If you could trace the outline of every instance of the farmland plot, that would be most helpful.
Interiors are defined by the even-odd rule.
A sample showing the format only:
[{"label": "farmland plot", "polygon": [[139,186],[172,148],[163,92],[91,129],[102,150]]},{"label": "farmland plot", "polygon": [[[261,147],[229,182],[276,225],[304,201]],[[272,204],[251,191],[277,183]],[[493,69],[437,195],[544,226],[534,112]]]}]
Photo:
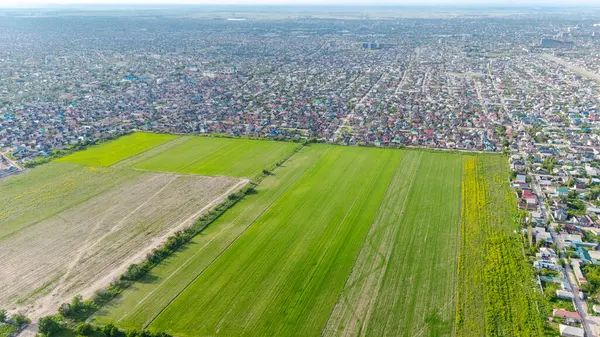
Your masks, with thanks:
[{"label": "farmland plot", "polygon": [[295,143],[260,140],[235,139],[204,137],[190,137],[186,141],[171,149],[134,165],[138,169],[152,171],[186,173],[209,175],[220,175],[253,178],[264,169],[271,169],[274,164],[286,158],[294,152],[300,145]]},{"label": "farmland plot", "polygon": [[68,162],[87,165],[100,166],[110,166],[122,160],[136,155],[162,144],[176,139],[179,136],[138,132],[133,134],[121,137],[116,140],[106,143],[94,146],[84,151],[76,152],[56,160],[58,162]]},{"label": "farmland plot", "polygon": [[404,213],[407,197],[417,173],[417,169],[422,156],[421,152],[411,151],[403,154],[401,162],[396,171],[372,225],[351,273],[341,294],[324,329],[324,335],[355,336],[359,335],[370,307],[376,298],[392,251],[395,245],[396,235],[399,227],[397,223]]},{"label": "farmland plot", "polygon": [[19,308],[34,317],[55,312],[59,304],[78,294],[90,296],[94,290],[101,288],[120,275],[129,265],[142,259],[150,249],[157,246],[170,234],[176,230],[190,225],[202,213],[245,184],[245,180],[221,177],[216,178],[155,173],[136,173],[131,179],[105,192],[32,224],[26,230],[16,232],[0,243],[0,259],[3,263],[0,272],[0,307],[10,309]]},{"label": "farmland plot", "polygon": [[285,336],[289,335],[310,336],[319,335],[343,287],[400,158],[400,151],[356,148],[330,147],[298,181],[185,290],[149,325],[151,329],[169,331],[179,336],[223,335],[230,336]]},{"label": "farmland plot", "polygon": [[460,213],[460,183],[462,167],[460,155],[423,152],[407,151],[392,181],[350,276],[324,331],[325,336],[451,336],[454,315],[454,294],[456,282],[456,259]]},{"label": "farmland plot", "polygon": [[516,207],[514,195],[507,183],[507,164],[505,158],[498,156],[469,156],[464,158],[464,172],[462,198],[461,244],[459,258],[459,285],[457,290],[456,325],[456,336],[543,336],[543,320],[538,309],[536,288],[531,271],[531,267],[523,254],[521,241],[510,233],[516,229],[515,220]]},{"label": "farmland plot", "polygon": [[0,244],[8,237],[46,218],[87,200],[124,182],[138,176],[140,172],[116,170],[103,167],[87,167],[70,163],[51,163],[43,166],[0,181],[0,233]]},{"label": "farmland plot", "polygon": [[283,166],[279,167],[256,187],[254,194],[250,194],[220,217],[183,249],[153,269],[148,276],[128,289],[117,299],[97,313],[93,321],[98,324],[106,324],[113,322],[124,328],[138,328],[145,327],[181,292],[241,235],[246,230],[288,190],[321,155],[327,146],[311,145],[302,149],[287,161]]}]

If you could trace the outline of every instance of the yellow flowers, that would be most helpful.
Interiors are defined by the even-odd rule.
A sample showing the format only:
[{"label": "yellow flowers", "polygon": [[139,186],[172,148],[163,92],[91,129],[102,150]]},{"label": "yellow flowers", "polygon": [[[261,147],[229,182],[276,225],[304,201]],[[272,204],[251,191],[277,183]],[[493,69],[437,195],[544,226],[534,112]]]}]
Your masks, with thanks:
[{"label": "yellow flowers", "polygon": [[520,238],[510,233],[516,227],[514,214],[516,210],[514,197],[506,178],[507,167],[504,156],[470,156],[464,158],[463,163],[461,239],[459,257],[456,314],[456,336],[537,336],[543,334],[543,321],[536,308],[537,295],[533,286],[531,267],[523,255]]}]

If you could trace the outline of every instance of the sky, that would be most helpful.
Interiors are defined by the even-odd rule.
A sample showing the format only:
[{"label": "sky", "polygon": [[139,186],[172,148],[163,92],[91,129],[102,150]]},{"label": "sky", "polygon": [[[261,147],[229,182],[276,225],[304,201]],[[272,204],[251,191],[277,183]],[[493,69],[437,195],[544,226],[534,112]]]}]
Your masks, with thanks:
[{"label": "sky", "polygon": [[55,4],[71,5],[82,4],[150,4],[154,5],[159,4],[261,4],[280,5],[291,4],[298,5],[304,4],[308,5],[323,4],[352,4],[356,5],[363,4],[367,5],[382,4],[410,5],[439,4],[443,4],[447,5],[456,4],[485,5],[494,4],[513,5],[536,4],[561,5],[595,5],[599,4],[599,0],[0,0],[0,7],[36,7]]}]

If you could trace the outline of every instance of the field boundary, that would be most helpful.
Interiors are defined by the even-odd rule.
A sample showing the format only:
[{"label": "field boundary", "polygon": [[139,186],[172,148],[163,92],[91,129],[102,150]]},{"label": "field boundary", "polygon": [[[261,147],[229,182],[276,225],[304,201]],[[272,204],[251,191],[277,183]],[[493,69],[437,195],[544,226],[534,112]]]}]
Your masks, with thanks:
[{"label": "field boundary", "polygon": [[[266,178],[268,174],[262,173],[254,181],[246,179],[249,183],[237,193],[232,194],[219,204],[212,209],[215,214],[208,213],[206,219],[200,217],[188,227],[181,231],[177,231],[174,235],[169,236],[163,244],[153,250],[153,253],[147,256],[143,261],[141,266],[134,264],[130,265],[127,272],[120,275],[119,279],[109,284],[109,287],[100,290],[100,295],[98,292],[90,299],[85,302],[91,309],[85,316],[79,319],[87,321],[103,307],[109,303],[126,289],[146,275],[155,267],[191,241],[196,236],[201,233],[211,224],[219,218],[223,214],[244,198],[246,194]],[[273,168],[269,167],[269,171],[273,171],[281,166],[298,152],[306,146],[305,144],[300,144],[287,157],[272,165]],[[156,255],[159,261],[152,261]],[[198,222],[200,228],[194,229]],[[131,270],[135,271],[131,276]],[[179,137],[175,139],[180,139],[183,137]]]},{"label": "field boundary", "polygon": [[[221,257],[223,253],[227,251],[231,245],[232,245],[253,225],[261,218],[263,214],[269,210],[280,198],[304,176],[308,169],[312,167],[317,160],[321,157],[323,153],[328,152],[325,150],[316,157],[302,172],[284,191],[263,210],[260,213],[246,228],[216,256],[212,259],[210,263],[204,268],[174,297],[150,320],[142,328],[148,328],[165,310],[187,290],[204,272],[207,269],[219,258]],[[304,146],[300,147],[303,148]]]},{"label": "field boundary", "polygon": [[[378,215],[381,209],[385,207],[383,200],[380,204],[378,209],[374,216],[373,222],[363,241],[361,249],[357,255],[349,274],[341,291],[338,300],[332,309],[329,316],[322,329],[321,336],[325,336],[327,328],[338,304],[342,301],[348,304],[348,297],[344,295],[345,290],[354,287],[356,283],[370,276],[373,272],[377,271],[386,266],[382,265],[381,267],[370,270],[368,274],[363,276],[357,280],[351,281],[353,273],[356,272],[355,268],[363,250],[368,246],[376,249],[376,254],[382,256],[383,254],[379,251],[379,247],[375,247],[370,241],[371,241],[370,235],[375,231],[379,231],[383,229],[374,227]],[[386,188],[386,193],[383,198],[385,199],[391,187],[394,182],[394,178],[399,171],[401,166],[400,162],[396,168],[392,177]],[[407,190],[407,194],[412,188],[414,180],[414,173],[415,173],[422,156],[420,153],[417,161],[416,161],[412,179]],[[408,198],[405,198],[402,209],[399,213],[403,214]],[[351,319],[355,319],[356,315],[355,310],[352,310],[352,314]],[[363,323],[363,326],[368,319],[367,317]],[[404,160],[402,155],[400,161]],[[361,331],[362,327],[358,330]],[[383,260],[385,262],[385,256]]]}]

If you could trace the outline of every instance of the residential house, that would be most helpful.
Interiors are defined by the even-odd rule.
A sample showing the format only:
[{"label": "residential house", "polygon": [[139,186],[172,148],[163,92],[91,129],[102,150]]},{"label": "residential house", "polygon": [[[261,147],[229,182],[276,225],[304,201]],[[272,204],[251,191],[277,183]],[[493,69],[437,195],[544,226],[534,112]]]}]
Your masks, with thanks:
[{"label": "residential house", "polygon": [[557,298],[567,300],[573,300],[574,298],[574,296],[572,292],[564,290],[557,290],[556,293]]},{"label": "residential house", "polygon": [[[571,264],[573,268],[573,271],[579,284],[582,285],[587,284],[587,280],[583,275],[581,270],[579,261],[575,260],[571,260]],[[589,253],[587,256],[589,257]]]},{"label": "residential house", "polygon": [[569,193],[569,188],[567,187],[557,187],[555,193],[558,197],[568,197]]},{"label": "residential house", "polygon": [[568,216],[567,212],[564,209],[560,208],[555,210],[551,213],[551,214],[555,222],[556,221],[563,221],[567,220]]},{"label": "residential house", "polygon": [[565,322],[569,324],[573,324],[580,323],[581,321],[581,316],[576,312],[572,312],[567,310],[561,309],[554,309],[553,312],[553,316],[555,317],[559,317],[565,319]]},{"label": "residential house", "polygon": [[551,234],[547,232],[543,232],[545,233],[539,233],[535,236],[536,244],[543,243],[550,245],[554,242],[553,241]]},{"label": "residential house", "polygon": [[566,325],[560,324],[559,329],[561,336],[570,337],[584,337],[585,335],[584,330],[580,328]]}]

